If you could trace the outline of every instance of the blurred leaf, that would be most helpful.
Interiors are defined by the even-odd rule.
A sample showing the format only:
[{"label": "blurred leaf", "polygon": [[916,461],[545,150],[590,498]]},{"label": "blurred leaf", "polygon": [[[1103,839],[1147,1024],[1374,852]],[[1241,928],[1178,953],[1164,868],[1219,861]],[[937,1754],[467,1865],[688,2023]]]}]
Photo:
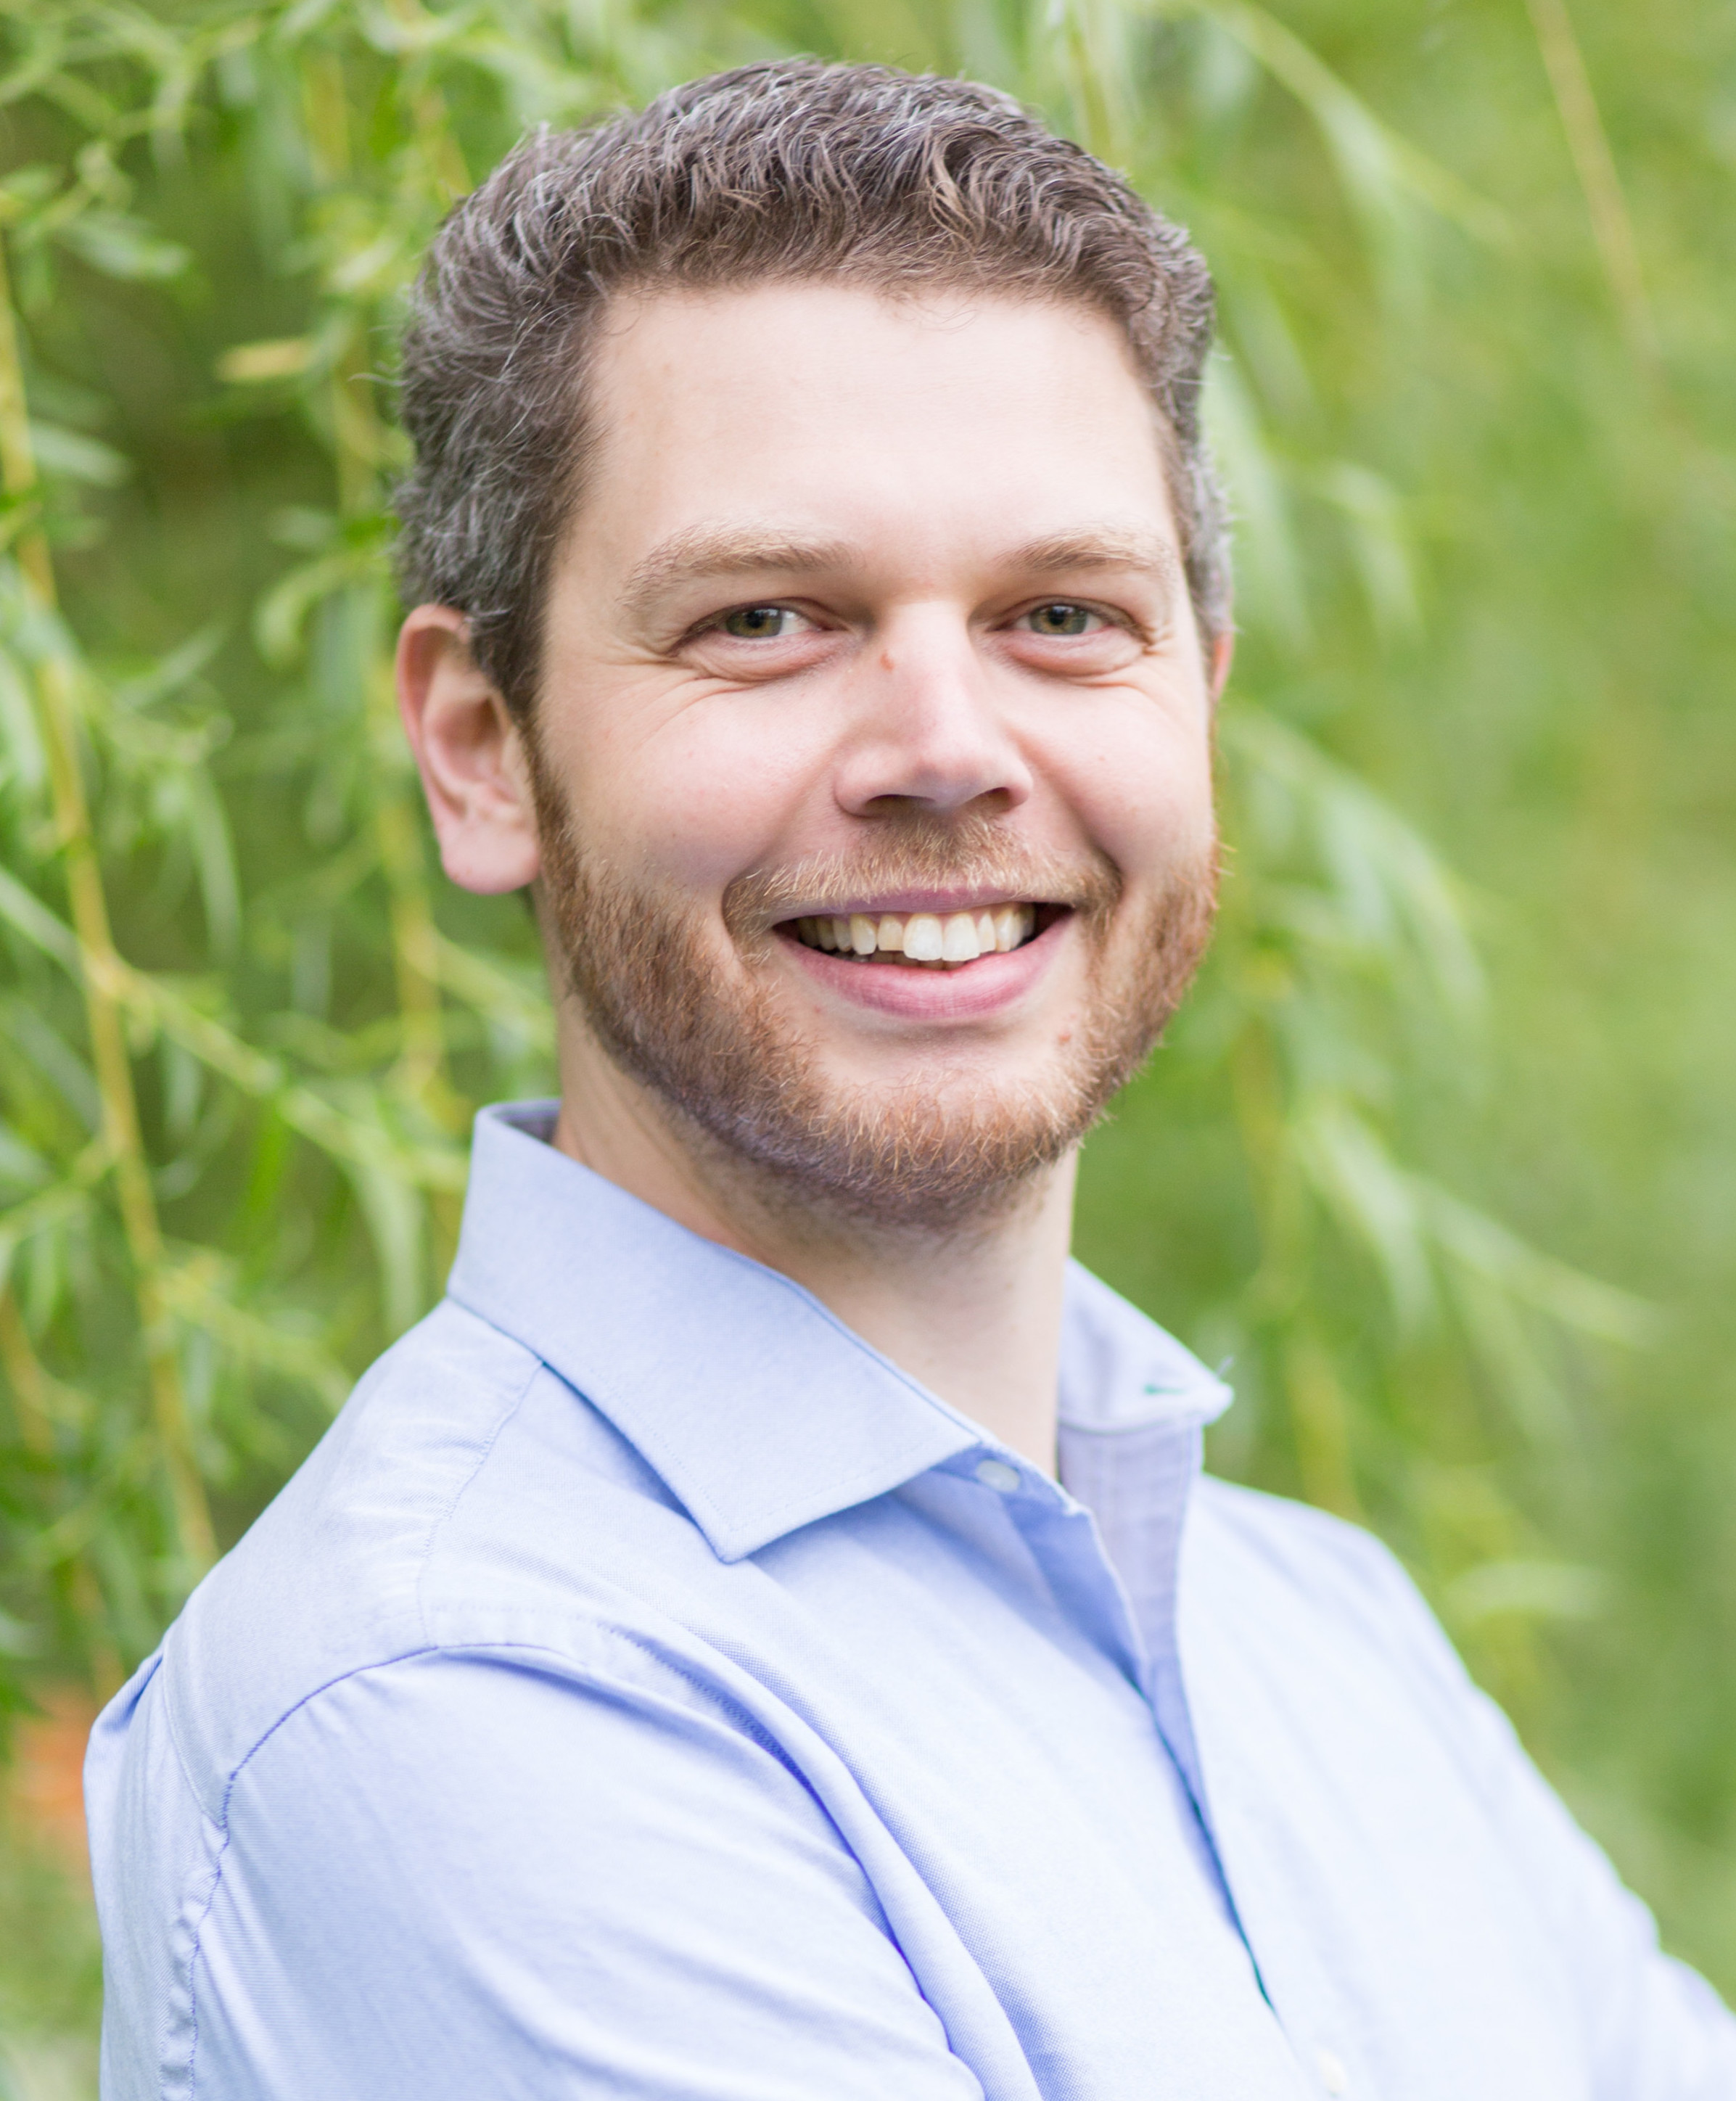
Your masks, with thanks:
[{"label": "blurred leaf", "polygon": [[161,238],[144,222],[121,213],[91,209],[68,221],[59,230],[61,241],[92,268],[106,276],[123,280],[160,281],[176,277],[184,272],[191,259],[189,251],[179,243]]},{"label": "blurred leaf", "polygon": [[1411,198],[1482,241],[1504,245],[1512,233],[1506,215],[1447,168],[1381,122],[1309,46],[1267,11],[1245,0],[1160,0],[1160,3],[1202,13],[1234,38],[1301,104],[1321,129],[1349,197],[1385,241],[1397,201]]},{"label": "blurred leaf", "polygon": [[0,869],[0,919],[3,919],[36,946],[72,971],[78,968],[79,953],[77,940],[69,929],[4,869]]},{"label": "blurred leaf", "polygon": [[1294,649],[1307,645],[1309,626],[1290,501],[1283,474],[1261,429],[1257,410],[1235,365],[1220,355],[1208,368],[1204,419],[1232,493],[1239,567],[1253,612]]},{"label": "blurred leaf", "polygon": [[1456,1578],[1446,1592],[1446,1608],[1456,1621],[1467,1625],[1504,1613],[1553,1619],[1593,1619],[1608,1609],[1610,1587],[1606,1576],[1596,1569],[1573,1564],[1538,1560],[1509,1560],[1482,1563]]},{"label": "blurred leaf", "polygon": [[243,344],[225,352],[218,360],[215,369],[219,378],[232,383],[254,384],[298,377],[307,369],[315,352],[311,338],[301,338]]},{"label": "blurred leaf", "polygon": [[99,487],[114,487],[126,478],[130,466],[124,456],[88,435],[51,424],[35,421],[30,427],[31,444],[38,465],[50,474],[60,474]]}]

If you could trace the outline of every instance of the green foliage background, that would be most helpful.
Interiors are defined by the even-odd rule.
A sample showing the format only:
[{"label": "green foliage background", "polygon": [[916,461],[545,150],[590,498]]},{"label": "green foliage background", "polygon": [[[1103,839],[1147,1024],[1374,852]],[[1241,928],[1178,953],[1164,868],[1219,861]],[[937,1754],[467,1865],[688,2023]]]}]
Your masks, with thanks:
[{"label": "green foliage background", "polygon": [[[1213,1453],[1218,1468],[1365,1518],[1395,1544],[1569,1797],[1660,1913],[1670,1941],[1736,1989],[1736,1421],[1727,1293],[1736,1247],[1729,680],[1735,408],[1729,391],[1736,16],[1703,0],[750,0],[741,7],[583,0],[95,5],[0,3],[0,1692],[13,1708],[52,1680],[112,1686],[317,1436],[356,1371],[436,1293],[455,1227],[471,1108],[549,1086],[549,1025],[526,915],[440,883],[389,701],[392,334],[401,295],[441,211],[531,124],[567,124],[713,66],[798,49],[968,73],[1007,85],[1117,164],[1196,234],[1220,275],[1225,325],[1211,419],[1239,513],[1241,650],[1221,732],[1230,875],[1217,948],[1171,1042],[1087,1150],[1084,1255],[1233,1376],[1241,1395]],[[89,1926],[12,1840],[0,1893],[1,1979],[15,2083],[86,2076],[40,2038],[90,2026]]]}]

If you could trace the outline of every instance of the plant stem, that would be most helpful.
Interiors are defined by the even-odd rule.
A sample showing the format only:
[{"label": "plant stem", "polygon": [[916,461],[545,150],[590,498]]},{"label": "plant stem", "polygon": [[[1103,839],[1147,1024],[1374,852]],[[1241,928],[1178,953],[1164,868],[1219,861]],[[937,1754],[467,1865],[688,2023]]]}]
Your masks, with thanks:
[{"label": "plant stem", "polygon": [[1566,0],[1527,0],[1529,12],[1592,223],[1601,259],[1635,361],[1649,378],[1658,377],[1658,343],[1633,226],[1612,149]]},{"label": "plant stem", "polygon": [[[50,1395],[55,1384],[39,1360],[10,1285],[0,1285],[0,1362],[11,1386],[20,1440],[35,1459],[52,1460],[53,1432]],[[57,1564],[52,1575],[83,1635],[92,1687],[104,1702],[119,1687],[126,1674],[105,1626],[106,1615],[100,1589],[86,1558],[76,1555]]]},{"label": "plant stem", "polygon": [[[116,951],[79,759],[77,689],[73,667],[62,648],[51,645],[38,664],[35,681],[49,765],[57,838],[64,860],[104,1126],[132,1271],[150,1391],[152,1422],[170,1491],[179,1556],[197,1573],[214,1559],[214,1539],[205,1489],[195,1461],[179,1365],[162,1302],[163,1245],[139,1120],[131,1067],[117,990],[123,971]],[[14,501],[31,499],[39,485],[3,242],[0,244],[0,481]],[[52,617],[57,606],[55,581],[47,537],[39,522],[29,524],[13,544],[26,590],[44,615]]]},{"label": "plant stem", "polygon": [[0,1285],[0,1360],[12,1390],[15,1411],[20,1441],[34,1457],[46,1457],[52,1450],[52,1435],[48,1402],[46,1375],[34,1351],[10,1285]]}]

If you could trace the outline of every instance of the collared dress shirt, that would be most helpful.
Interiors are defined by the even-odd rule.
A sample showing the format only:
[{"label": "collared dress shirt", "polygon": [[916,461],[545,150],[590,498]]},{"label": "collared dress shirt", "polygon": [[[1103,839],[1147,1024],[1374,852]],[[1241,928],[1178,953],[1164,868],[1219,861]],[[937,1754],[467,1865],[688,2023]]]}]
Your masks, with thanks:
[{"label": "collared dress shirt", "polygon": [[107,1969],[102,2090],[108,2101],[199,2095],[226,2101],[1736,2101],[1736,2024],[1703,1981],[1658,1953],[1650,1920],[1535,1773],[1388,1554],[1354,1528],[1199,1475],[1201,1429],[1229,1395],[1181,1346],[1080,1269],[1068,1283],[1059,1485],[903,1374],[790,1281],[700,1239],[552,1150],[536,1104],[481,1117],[460,1251],[446,1301],[376,1365],[291,1484],[210,1577],[96,1728],[86,1781]]}]

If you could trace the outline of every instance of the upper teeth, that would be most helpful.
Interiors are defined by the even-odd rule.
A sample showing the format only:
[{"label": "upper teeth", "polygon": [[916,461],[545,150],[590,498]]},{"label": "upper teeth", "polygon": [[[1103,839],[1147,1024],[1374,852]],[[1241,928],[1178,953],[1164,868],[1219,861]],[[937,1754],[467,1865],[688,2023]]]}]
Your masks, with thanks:
[{"label": "upper teeth", "polygon": [[1035,929],[1035,905],[1008,903],[1001,906],[942,915],[928,913],[803,917],[796,922],[800,939],[806,944],[865,959],[877,953],[899,955],[907,962],[943,966],[972,962],[983,955],[1013,951],[1030,938]]}]

